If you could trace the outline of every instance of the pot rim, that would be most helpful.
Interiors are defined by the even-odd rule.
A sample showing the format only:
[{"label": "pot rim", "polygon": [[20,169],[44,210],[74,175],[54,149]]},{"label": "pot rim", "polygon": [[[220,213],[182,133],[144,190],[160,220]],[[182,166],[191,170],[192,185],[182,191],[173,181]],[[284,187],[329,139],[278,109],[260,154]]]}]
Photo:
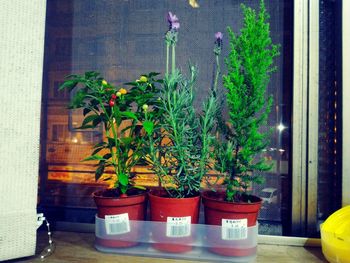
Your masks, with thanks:
[{"label": "pot rim", "polygon": [[168,200],[184,200],[199,199],[201,198],[201,194],[199,192],[198,195],[190,197],[179,198],[173,197],[166,197],[160,196],[156,194],[157,192],[160,193],[166,193],[166,190],[162,189],[153,189],[149,191],[148,190],[148,195],[153,198],[157,199]]},{"label": "pot rim", "polygon": [[92,193],[93,198],[108,199],[119,199],[134,198],[144,196],[146,195],[146,197],[148,192],[147,188],[146,190],[137,189],[140,191],[142,191],[142,193],[135,194],[129,195],[125,197],[115,196],[103,196],[98,194],[100,194],[109,190],[111,189],[101,189],[103,190],[98,190]]},{"label": "pot rim", "polygon": [[201,194],[203,201],[208,200],[208,201],[212,201],[220,203],[229,204],[246,205],[255,205],[261,203],[262,203],[263,200],[259,197],[255,195],[249,195],[257,199],[258,201],[247,203],[249,202],[231,202],[223,200],[220,200],[216,198],[208,196],[209,193],[217,193],[220,195],[225,195],[225,192],[221,190],[220,191],[216,191],[206,190],[201,193]]}]

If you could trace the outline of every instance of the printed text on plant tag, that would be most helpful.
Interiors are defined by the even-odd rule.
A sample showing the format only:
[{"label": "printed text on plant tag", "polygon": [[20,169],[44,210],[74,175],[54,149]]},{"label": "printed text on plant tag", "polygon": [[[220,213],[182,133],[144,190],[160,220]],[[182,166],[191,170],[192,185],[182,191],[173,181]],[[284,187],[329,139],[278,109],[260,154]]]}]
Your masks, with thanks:
[{"label": "printed text on plant tag", "polygon": [[222,239],[225,240],[238,240],[247,239],[248,235],[247,219],[222,219]]},{"label": "printed text on plant tag", "polygon": [[191,232],[191,216],[186,216],[188,217],[167,217],[166,232],[166,236],[169,237],[183,237],[190,236]]},{"label": "printed text on plant tag", "polygon": [[113,215],[107,215],[105,216],[105,220],[106,234],[109,235],[115,235],[122,234],[130,232],[130,225],[128,213],[123,213],[125,214]]}]

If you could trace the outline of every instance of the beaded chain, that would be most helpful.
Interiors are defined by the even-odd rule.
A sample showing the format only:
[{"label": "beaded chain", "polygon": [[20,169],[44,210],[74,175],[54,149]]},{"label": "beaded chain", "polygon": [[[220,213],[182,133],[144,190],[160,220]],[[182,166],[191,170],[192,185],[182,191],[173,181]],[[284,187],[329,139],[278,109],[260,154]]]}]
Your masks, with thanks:
[{"label": "beaded chain", "polygon": [[48,241],[49,245],[46,247],[44,249],[41,253],[40,256],[40,258],[42,261],[53,253],[55,249],[55,245],[52,239],[52,234],[50,229],[50,225],[46,218],[44,216],[43,220],[44,218],[47,227],[48,235]]}]

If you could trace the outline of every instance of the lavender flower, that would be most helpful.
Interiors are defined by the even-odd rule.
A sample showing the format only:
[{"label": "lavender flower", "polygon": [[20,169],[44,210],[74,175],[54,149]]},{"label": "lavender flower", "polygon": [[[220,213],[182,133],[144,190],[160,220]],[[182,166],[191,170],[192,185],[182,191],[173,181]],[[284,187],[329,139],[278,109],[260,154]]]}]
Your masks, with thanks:
[{"label": "lavender flower", "polygon": [[169,23],[169,30],[178,30],[180,28],[180,24],[177,16],[171,12],[168,12],[167,19]]},{"label": "lavender flower", "polygon": [[222,41],[223,37],[223,36],[222,32],[217,32],[216,34],[215,32],[215,37],[218,42],[218,40]]},{"label": "lavender flower", "polygon": [[169,55],[170,48],[171,46],[171,57],[172,55],[171,62],[171,70],[173,75],[174,73],[176,68],[175,57],[175,48],[178,38],[178,30],[180,26],[179,20],[177,16],[171,12],[168,12],[167,16],[167,20],[169,24],[169,28],[165,35],[165,40],[167,48],[166,49],[166,74],[168,77],[169,71],[169,63],[170,59]]},{"label": "lavender flower", "polygon": [[220,55],[222,47],[222,42],[223,36],[222,32],[216,32],[215,35],[215,41],[214,54],[216,55]]}]

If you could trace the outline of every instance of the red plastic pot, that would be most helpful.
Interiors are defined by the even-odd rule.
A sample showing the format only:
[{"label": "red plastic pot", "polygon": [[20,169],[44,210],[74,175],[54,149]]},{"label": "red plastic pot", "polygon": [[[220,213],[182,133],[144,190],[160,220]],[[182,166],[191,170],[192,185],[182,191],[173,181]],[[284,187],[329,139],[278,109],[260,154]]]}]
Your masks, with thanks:
[{"label": "red plastic pot", "polygon": [[[93,193],[93,197],[97,207],[97,216],[100,218],[105,218],[106,215],[117,215],[127,213],[130,220],[145,220],[146,211],[147,205],[147,192],[135,192],[131,193],[126,197],[115,197],[109,196],[110,194],[106,193],[111,190],[104,190]],[[129,247],[134,246],[138,244],[138,242],[132,241],[125,241],[109,239],[104,239],[96,237],[96,244],[107,247]],[[140,235],[141,231],[138,227],[132,227],[128,233],[118,235],[119,238],[124,239],[137,240]]]},{"label": "red plastic pot", "polygon": [[[254,196],[250,196],[251,203],[240,202],[240,203],[229,202],[225,201],[225,192],[217,192],[207,191],[202,193],[202,200],[204,207],[205,223],[209,225],[222,225],[222,219],[247,219],[247,226],[251,227],[256,225],[258,215],[262,201],[259,197]],[[223,240],[220,233],[208,230],[207,234],[207,238],[210,246],[209,250],[217,254],[228,256],[250,256],[255,254],[257,249],[256,246],[252,247],[244,247],[244,241],[242,241],[242,248],[229,248],[230,242],[229,240]]]},{"label": "red plastic pot", "polygon": [[[170,198],[164,190],[154,190],[149,193],[150,207],[150,216],[152,221],[167,222],[168,217],[176,217],[178,218],[191,216],[191,224],[197,224],[199,216],[200,196],[185,198]],[[152,229],[152,237],[155,242],[153,247],[161,251],[175,253],[183,253],[192,250],[192,246],[187,244],[193,243],[195,231],[191,230],[190,236],[182,237],[168,237],[166,234],[166,224],[160,225],[162,227],[157,226],[156,229]]]}]

